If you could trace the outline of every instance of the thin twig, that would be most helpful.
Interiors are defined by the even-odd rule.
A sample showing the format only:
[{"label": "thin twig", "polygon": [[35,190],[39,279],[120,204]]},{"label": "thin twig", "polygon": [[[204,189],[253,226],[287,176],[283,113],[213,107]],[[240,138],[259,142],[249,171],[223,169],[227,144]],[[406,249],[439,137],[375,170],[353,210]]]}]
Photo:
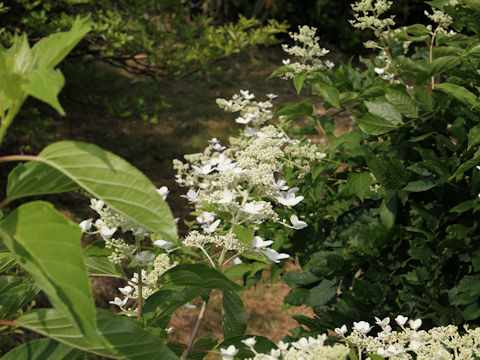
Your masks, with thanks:
[{"label": "thin twig", "polygon": [[181,357],[181,360],[187,359],[187,358],[189,354],[192,349],[194,342],[198,334],[199,329],[202,321],[204,317],[207,305],[206,302],[203,302],[202,306],[195,325],[188,343],[186,348],[183,353]]}]

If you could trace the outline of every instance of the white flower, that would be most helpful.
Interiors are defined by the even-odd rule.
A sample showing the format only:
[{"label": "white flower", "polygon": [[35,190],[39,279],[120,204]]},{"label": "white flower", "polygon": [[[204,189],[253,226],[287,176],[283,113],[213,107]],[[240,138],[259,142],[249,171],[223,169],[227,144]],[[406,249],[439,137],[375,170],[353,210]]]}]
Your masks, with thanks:
[{"label": "white flower", "polygon": [[241,259],[237,257],[236,257],[230,261],[231,266],[232,265],[236,265],[241,264],[243,263]]},{"label": "white flower", "polygon": [[286,59],[282,60],[283,65],[289,65],[290,63],[290,59]]},{"label": "white flower", "polygon": [[290,220],[295,230],[299,230],[304,228],[308,226],[309,225],[305,222],[298,219],[297,215],[293,214],[292,214],[290,218]]},{"label": "white flower", "polygon": [[374,68],[375,73],[380,74],[378,75],[384,74],[385,70],[386,69],[380,68]]},{"label": "white flower", "polygon": [[255,346],[256,342],[255,336],[250,338],[243,340],[240,341],[246,345],[246,346],[250,347],[250,348]]},{"label": "white flower", "polygon": [[250,137],[254,136],[257,132],[255,129],[248,127],[243,132],[245,136]]},{"label": "white flower", "polygon": [[278,179],[275,184],[276,185],[274,186],[280,190],[287,190],[288,188],[286,180],[282,179]]},{"label": "white flower", "polygon": [[175,245],[174,243],[163,240],[157,240],[153,242],[153,245],[166,250],[170,248]]},{"label": "white flower", "polygon": [[478,165],[476,166],[477,170],[479,170],[480,172],[480,165]]},{"label": "white flower", "polygon": [[81,229],[82,233],[84,233],[88,232],[91,228],[93,224],[93,219],[86,219],[88,220],[83,220],[79,225]]},{"label": "white flower", "polygon": [[184,303],[184,307],[188,309],[195,309],[196,307],[195,305],[191,304],[188,302],[185,304]]},{"label": "white flower", "polygon": [[398,349],[393,345],[391,345],[386,349],[381,348],[377,349],[377,354],[384,357],[392,357],[397,355],[403,351]]},{"label": "white flower", "polygon": [[216,144],[220,142],[219,141],[216,137],[211,138],[213,139],[208,140],[208,143],[212,144]]},{"label": "white flower", "polygon": [[348,330],[346,325],[345,324],[343,325],[339,328],[335,328],[335,332],[341,336],[344,337],[344,336],[347,332]]},{"label": "white flower", "polygon": [[173,327],[167,327],[169,328],[165,328],[165,332],[168,334],[169,334],[173,333],[174,329]]},{"label": "white flower", "polygon": [[390,321],[390,319],[391,318],[387,317],[382,320],[377,317],[375,317],[376,323],[378,325],[382,327],[385,327],[383,326],[389,325]]},{"label": "white flower", "polygon": [[272,249],[266,248],[268,249],[262,250],[262,251],[265,256],[267,256],[268,259],[276,263],[279,263],[281,259],[286,259],[290,257],[288,254],[283,253],[279,253],[276,251]]},{"label": "white flower", "polygon": [[148,251],[142,251],[134,256],[137,264],[140,266],[145,266],[152,265],[155,257],[155,254],[152,253]]},{"label": "white flower", "polygon": [[235,119],[235,122],[239,124],[247,124],[251,122],[252,118],[250,117],[245,118],[243,117],[239,117]]},{"label": "white flower", "polygon": [[404,326],[408,319],[408,317],[405,317],[401,315],[398,315],[395,319],[396,322],[402,327]]},{"label": "white flower", "polygon": [[259,236],[255,236],[252,240],[250,245],[255,248],[262,248],[267,247],[273,243],[273,241],[269,240],[265,240],[265,241]]},{"label": "white flower", "polygon": [[304,198],[305,197],[301,196],[296,197],[294,192],[290,191],[289,191],[282,197],[276,197],[276,200],[281,204],[285,206],[290,207],[294,206],[304,199]]},{"label": "white flower", "polygon": [[222,204],[229,204],[234,198],[234,193],[232,192],[228,189],[224,189],[222,193],[222,197],[221,199],[217,201],[217,203]]},{"label": "white flower", "polygon": [[213,171],[214,170],[211,165],[212,164],[207,164],[201,167],[195,166],[197,165],[192,165],[192,168],[197,171],[200,175],[206,175]]},{"label": "white flower", "polygon": [[417,319],[415,320],[411,320],[409,321],[409,325],[412,330],[417,330],[422,325],[422,321],[421,319]]},{"label": "white flower", "polygon": [[157,190],[158,194],[162,196],[163,200],[167,200],[166,199],[169,193],[169,191],[168,187],[164,186],[163,186],[158,189]]},{"label": "white flower", "polygon": [[95,223],[95,227],[100,230],[99,231],[102,237],[109,239],[112,237],[115,232],[116,232],[117,228],[115,227],[110,228],[104,224],[104,223],[101,219],[97,219]]},{"label": "white flower", "polygon": [[238,349],[233,345],[230,345],[227,349],[221,348],[220,349],[220,353],[222,357],[222,360],[232,360],[234,356],[238,353]]},{"label": "white flower", "polygon": [[359,332],[364,335],[365,335],[373,328],[368,322],[364,321],[359,321],[361,322],[354,322],[353,329]]},{"label": "white flower", "polygon": [[258,214],[263,208],[265,206],[261,203],[260,203],[248,202],[250,203],[246,203],[241,210],[247,213],[254,215]]},{"label": "white flower", "polygon": [[118,297],[115,297],[113,301],[109,301],[109,303],[120,307],[123,311],[123,305],[124,307],[128,300],[128,297],[127,297],[124,299],[123,300]]},{"label": "white flower", "polygon": [[134,288],[128,285],[127,286],[118,288],[118,289],[123,295],[127,296],[131,294],[134,289]]},{"label": "white flower", "polygon": [[214,219],[215,217],[215,213],[211,212],[203,211],[197,218],[196,216],[196,221],[201,224],[207,224],[211,223]]},{"label": "white flower", "polygon": [[213,233],[217,228],[222,220],[218,219],[217,220],[208,226],[206,226],[202,227],[205,232],[209,234]]},{"label": "white flower", "polygon": [[95,199],[91,199],[91,203],[90,207],[93,209],[98,213],[102,212],[105,205],[104,201]]},{"label": "white flower", "polygon": [[254,98],[256,96],[252,94],[249,94],[251,93],[247,90],[240,90],[240,92],[242,95],[246,100],[250,100]]},{"label": "white flower", "polygon": [[180,195],[180,196],[185,198],[190,202],[195,203],[199,202],[200,198],[199,197],[199,191],[196,191],[196,193],[193,189],[189,189],[189,190],[186,195]]},{"label": "white flower", "polygon": [[271,93],[267,94],[266,97],[270,99],[274,99],[278,97],[278,95]]}]

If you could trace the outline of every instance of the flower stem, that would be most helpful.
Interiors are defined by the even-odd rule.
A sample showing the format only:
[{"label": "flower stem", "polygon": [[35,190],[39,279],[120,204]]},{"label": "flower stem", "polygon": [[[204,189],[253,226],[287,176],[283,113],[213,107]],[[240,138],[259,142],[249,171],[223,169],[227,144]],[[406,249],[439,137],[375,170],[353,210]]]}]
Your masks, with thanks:
[{"label": "flower stem", "polygon": [[192,332],[191,336],[185,349],[181,357],[181,360],[186,360],[189,354],[192,349],[194,342],[198,334],[199,329],[202,321],[204,317],[207,305],[207,304],[208,303],[204,302],[203,303],[198,316],[197,321]]},{"label": "flower stem", "polygon": [[[142,270],[141,266],[137,266],[138,282],[138,296],[137,317],[137,321],[141,321],[143,303],[142,276]],[[136,247],[138,252],[141,251],[141,240],[139,236],[135,236],[136,243]]]}]

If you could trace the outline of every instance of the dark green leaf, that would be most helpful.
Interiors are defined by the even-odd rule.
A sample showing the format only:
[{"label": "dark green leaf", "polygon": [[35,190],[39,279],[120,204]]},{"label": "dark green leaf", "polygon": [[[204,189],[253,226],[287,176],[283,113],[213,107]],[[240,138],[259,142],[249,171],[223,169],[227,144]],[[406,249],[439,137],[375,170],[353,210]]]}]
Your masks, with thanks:
[{"label": "dark green leaf", "polygon": [[81,352],[78,350],[49,338],[40,339],[34,340],[19,346],[10,351],[1,358],[1,360],[66,360],[75,359]]},{"label": "dark green leaf", "polygon": [[383,101],[363,101],[370,113],[374,115],[387,121],[393,125],[400,125],[402,122],[402,118],[401,114],[397,111],[393,105],[387,102]]},{"label": "dark green leaf", "polygon": [[340,95],[338,90],[333,86],[324,83],[316,82],[312,85],[312,90],[313,94],[320,96],[320,97],[332,106],[338,108],[340,107]]},{"label": "dark green leaf", "polygon": [[370,191],[370,187],[374,182],[373,177],[367,172],[363,172],[359,173],[348,173],[347,186],[349,190],[354,194],[361,200],[363,201],[366,194]]},{"label": "dark green leaf", "polygon": [[468,133],[468,146],[467,150],[469,150],[473,147],[479,144],[480,144],[480,124],[471,128]]},{"label": "dark green leaf", "polygon": [[199,264],[181,264],[169,270],[160,277],[159,283],[167,285],[178,285],[201,288],[209,290],[213,289],[230,290],[237,291],[242,289],[242,287],[229,279],[225,275],[205,264],[197,263]]},{"label": "dark green leaf", "polygon": [[16,264],[15,257],[8,252],[0,252],[0,273],[5,271],[15,266],[16,266]]},{"label": "dark green leaf", "polygon": [[25,281],[23,278],[15,276],[0,276],[0,319],[5,319],[27,304],[38,292],[38,288],[31,282]]},{"label": "dark green leaf", "polygon": [[397,90],[388,88],[386,92],[385,96],[389,103],[393,105],[400,113],[407,117],[414,118],[418,116],[418,109],[415,103],[405,91]]},{"label": "dark green leaf", "polygon": [[96,314],[98,331],[107,344],[92,343],[65,317],[57,309],[38,309],[23,315],[16,320],[20,326],[52,338],[60,342],[81,350],[110,358],[130,360],[149,360],[153,359],[178,360],[177,356],[172,353],[158,337],[140,327],[137,322],[128,318],[116,315],[102,309],[98,309]]},{"label": "dark green leaf", "polygon": [[426,191],[434,187],[439,183],[433,179],[420,179],[422,180],[413,181],[408,183],[403,189],[403,190],[413,192],[421,192]]},{"label": "dark green leaf", "polygon": [[445,83],[435,85],[435,89],[441,90],[442,91],[464,103],[473,107],[478,107],[478,102],[477,97],[471,92],[463,87],[453,84]]},{"label": "dark green leaf", "polygon": [[386,196],[382,201],[379,212],[380,218],[382,222],[386,228],[392,228],[395,223],[396,214],[397,210],[397,198],[394,192],[388,192]]},{"label": "dark green leaf", "polygon": [[321,280],[320,284],[309,290],[309,293],[305,303],[309,306],[315,307],[324,305],[328,303],[332,298],[336,296],[337,284],[336,280]]},{"label": "dark green leaf", "polygon": [[394,124],[390,121],[380,117],[373,115],[369,113],[359,115],[351,117],[359,127],[363,131],[368,134],[373,135],[379,135],[384,134],[399,127],[398,125]]},{"label": "dark green leaf", "polygon": [[301,103],[291,102],[280,105],[276,110],[275,113],[278,116],[286,116],[287,120],[291,120],[303,117],[312,115],[313,111],[313,107],[311,103],[305,102]]},{"label": "dark green leaf", "polygon": [[223,313],[222,319],[222,323],[223,335],[225,339],[228,339],[236,336],[240,336],[244,334],[246,329],[247,323],[247,314],[242,301],[240,297],[233,291],[223,291],[222,313]]},{"label": "dark green leaf", "polygon": [[460,63],[460,60],[458,56],[445,56],[438,58],[434,59],[431,65],[431,71],[430,76],[435,76],[456,66]]}]

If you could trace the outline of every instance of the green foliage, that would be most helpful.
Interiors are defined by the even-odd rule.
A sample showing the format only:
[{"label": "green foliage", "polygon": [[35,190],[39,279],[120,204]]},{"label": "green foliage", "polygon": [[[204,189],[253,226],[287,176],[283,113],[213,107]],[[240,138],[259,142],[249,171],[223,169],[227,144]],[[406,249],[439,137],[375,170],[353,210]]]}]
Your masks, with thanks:
[{"label": "green foliage", "polygon": [[216,22],[202,2],[196,3],[187,0],[175,1],[157,1],[151,0],[119,1],[106,3],[98,0],[72,1],[67,0],[51,1],[21,0],[12,3],[4,16],[4,28],[0,33],[0,43],[11,44],[13,40],[13,34],[20,31],[34,37],[42,37],[62,30],[73,24],[77,16],[91,16],[92,30],[76,50],[77,54],[89,54],[95,58],[123,68],[131,72],[159,76],[175,76],[193,73],[206,67],[208,63],[241,51],[247,47],[254,45],[267,45],[275,42],[274,34],[285,31],[287,26],[271,19],[266,25],[254,18],[238,17],[232,23],[220,24]]},{"label": "green foliage", "polygon": [[[402,314],[411,318],[422,318],[426,326],[478,322],[480,315],[476,277],[480,269],[478,245],[480,174],[479,130],[478,89],[480,61],[476,53],[479,43],[476,36],[468,35],[479,31],[477,19],[480,11],[472,2],[462,2],[458,7],[441,6],[453,19],[452,28],[463,33],[447,35],[419,24],[397,30],[394,37],[381,40],[390,53],[383,52],[372,61],[360,58],[365,68],[356,68],[349,64],[340,65],[334,70],[320,70],[307,74],[302,84],[302,91],[311,93],[310,102],[338,109],[337,114],[349,115],[357,126],[352,132],[336,136],[334,119],[327,115],[299,113],[296,109],[304,103],[289,103],[279,107],[289,120],[284,126],[301,117],[307,119],[328,142],[326,158],[315,164],[313,172],[298,184],[305,199],[298,207],[298,213],[309,214],[305,220],[310,227],[296,233],[290,241],[284,240],[284,246],[299,257],[303,272],[287,273],[282,279],[293,288],[284,301],[291,305],[307,304],[312,307],[318,317],[309,320],[308,327],[316,333],[364,319]],[[404,52],[403,44],[412,40],[408,52]],[[332,100],[332,94],[338,94],[338,102]],[[296,180],[293,172],[289,181]],[[381,79],[387,73],[391,78]]]}]

